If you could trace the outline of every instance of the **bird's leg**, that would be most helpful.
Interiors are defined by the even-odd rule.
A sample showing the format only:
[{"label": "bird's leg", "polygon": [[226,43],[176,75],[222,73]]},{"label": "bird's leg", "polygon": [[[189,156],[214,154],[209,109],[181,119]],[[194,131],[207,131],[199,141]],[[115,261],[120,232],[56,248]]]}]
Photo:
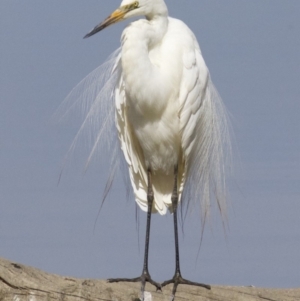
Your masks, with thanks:
[{"label": "bird's leg", "polygon": [[149,168],[147,172],[148,178],[148,184],[147,199],[148,203],[147,222],[146,229],[145,248],[144,259],[142,275],[140,277],[134,278],[120,278],[108,279],[108,282],[141,282],[141,291],[142,301],[144,300],[144,294],[146,282],[148,282],[155,286],[157,290],[161,290],[161,285],[158,283],[152,280],[148,270],[148,262],[149,246],[150,236],[151,216],[152,208],[154,197],[153,189],[152,188],[151,171]]},{"label": "bird's leg", "polygon": [[172,301],[174,300],[176,291],[179,284],[193,285],[203,287],[207,289],[211,289],[212,288],[208,285],[200,283],[193,282],[182,278],[180,268],[179,250],[178,231],[177,213],[178,205],[178,168],[179,167],[175,166],[174,171],[174,184],[173,191],[171,199],[172,200],[173,212],[174,227],[175,241],[175,261],[176,265],[175,269],[175,273],[172,279],[163,282],[161,286],[162,287],[163,287],[169,284],[173,283],[172,296]]},{"label": "bird's leg", "polygon": [[158,283],[153,281],[149,273],[148,268],[148,258],[149,250],[150,234],[151,218],[152,212],[152,208],[154,197],[152,186],[151,171],[152,170],[148,169],[148,184],[147,199],[148,203],[147,222],[146,229],[145,248],[144,261],[142,274],[141,279],[142,284],[141,289],[142,296],[144,295],[144,291],[146,282],[147,281],[153,285],[159,290],[161,290],[161,285]]}]

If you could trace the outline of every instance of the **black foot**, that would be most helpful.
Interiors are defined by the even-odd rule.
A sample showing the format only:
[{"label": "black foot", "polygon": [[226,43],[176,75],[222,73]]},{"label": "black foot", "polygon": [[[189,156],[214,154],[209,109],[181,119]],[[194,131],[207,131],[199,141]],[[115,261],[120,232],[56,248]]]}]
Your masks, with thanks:
[{"label": "black foot", "polygon": [[143,298],[145,289],[146,282],[148,282],[157,288],[155,289],[161,291],[162,286],[161,285],[161,284],[154,281],[152,279],[149,273],[148,272],[144,272],[140,277],[132,278],[115,278],[106,280],[110,283],[117,282],[141,282],[141,299],[142,301],[145,299]]},{"label": "black foot", "polygon": [[169,284],[173,283],[172,297],[171,301],[173,301],[174,300],[176,291],[179,284],[192,285],[201,287],[205,288],[209,290],[211,289],[211,286],[209,285],[204,284],[190,281],[183,278],[182,277],[180,273],[175,273],[174,277],[172,279],[165,281],[161,284],[161,287],[163,287]]}]

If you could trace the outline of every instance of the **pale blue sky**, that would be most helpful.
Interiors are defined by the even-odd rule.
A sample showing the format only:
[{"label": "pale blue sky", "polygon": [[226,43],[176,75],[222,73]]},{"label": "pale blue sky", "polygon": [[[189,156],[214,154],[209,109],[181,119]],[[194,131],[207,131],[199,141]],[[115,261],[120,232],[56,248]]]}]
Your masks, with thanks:
[{"label": "pale blue sky", "polygon": [[[125,23],[115,25],[87,40],[81,38],[119,5],[119,1],[32,1],[2,0],[0,4],[0,236],[0,256],[54,273],[79,277],[99,278],[137,276],[142,271],[145,214],[141,214],[139,235],[136,229],[134,200],[125,201],[122,177],[118,178],[110,197],[96,220],[105,179],[101,175],[101,163],[91,167],[84,176],[81,167],[85,160],[84,156],[75,158],[73,166],[67,169],[58,187],[57,183],[63,158],[76,132],[76,122],[54,125],[49,120],[70,90],[86,75],[102,63],[110,53],[119,46],[119,39]],[[200,230],[196,214],[189,217],[181,243],[182,272],[186,278],[212,284],[269,286],[274,287],[300,287],[300,255],[300,101],[300,4],[299,0],[238,0],[196,0],[174,1],[168,0],[169,14],[185,21],[196,35],[215,84],[231,115],[236,144],[234,180],[230,186],[231,197],[228,218],[229,230],[225,236],[216,215],[207,227],[198,258]],[[150,249],[150,271],[154,279],[160,281],[171,278],[174,271],[174,257],[172,216],[153,216]]]}]

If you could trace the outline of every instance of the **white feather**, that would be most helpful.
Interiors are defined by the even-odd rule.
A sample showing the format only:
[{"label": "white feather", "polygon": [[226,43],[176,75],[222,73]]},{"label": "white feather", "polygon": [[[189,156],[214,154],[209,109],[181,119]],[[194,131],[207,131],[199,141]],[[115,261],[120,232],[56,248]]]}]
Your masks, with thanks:
[{"label": "white feather", "polygon": [[129,170],[129,177],[137,203],[143,211],[147,211],[147,169],[151,168],[153,175],[154,205],[151,211],[165,214],[168,210],[172,211],[171,196],[173,188],[173,177],[174,165],[178,164],[179,198],[187,208],[190,204],[190,200],[194,200],[194,204],[200,203],[203,219],[208,215],[212,199],[216,199],[220,212],[225,214],[225,152],[224,145],[230,149],[226,113],[221,100],[212,83],[198,44],[192,32],[183,22],[168,17],[168,29],[161,43],[149,48],[141,35],[148,31],[150,38],[153,33],[148,20],[140,20],[128,25],[122,36],[122,48],[113,53],[108,60],[89,75],[72,90],[60,108],[60,115],[64,116],[80,107],[84,117],[82,124],[69,150],[68,155],[73,151],[81,136],[88,140],[90,148],[90,154],[87,160],[87,167],[95,154],[100,154],[103,147],[109,151],[112,169],[119,165],[119,158],[117,150],[117,135]]}]

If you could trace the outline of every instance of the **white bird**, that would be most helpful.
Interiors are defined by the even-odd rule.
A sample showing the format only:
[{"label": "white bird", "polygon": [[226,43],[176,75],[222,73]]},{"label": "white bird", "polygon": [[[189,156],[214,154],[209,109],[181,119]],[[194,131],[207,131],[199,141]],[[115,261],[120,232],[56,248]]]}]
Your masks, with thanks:
[{"label": "white bird", "polygon": [[[111,57],[106,70],[100,69],[88,77],[88,88],[84,87],[85,98],[89,97],[94,83],[100,81],[99,74],[104,77],[104,84],[96,94],[80,131],[85,127],[89,127],[89,121],[95,119],[98,126],[89,129],[96,135],[95,147],[91,150],[94,154],[97,144],[101,143],[104,132],[111,120],[110,91],[115,101],[115,123],[122,150],[129,169],[129,175],[136,201],[140,208],[147,213],[147,225],[144,262],[142,276],[132,279],[109,279],[110,282],[127,281],[141,281],[142,301],[147,280],[158,289],[173,282],[172,301],[175,295],[178,284],[198,285],[210,289],[209,285],[200,284],[183,279],[180,272],[177,221],[177,209],[179,201],[186,206],[191,206],[191,200],[200,201],[203,221],[207,216],[213,199],[215,199],[222,215],[225,211],[224,144],[229,143],[226,119],[226,114],[221,101],[211,81],[209,72],[201,53],[197,40],[192,32],[182,21],[169,17],[167,6],[163,0],[123,0],[119,8],[84,37],[90,37],[108,26],[131,17],[144,16],[146,19],[140,19],[128,25],[123,32],[121,40],[121,50]],[[170,280],[160,284],[152,280],[148,270],[148,252],[150,231],[151,213],[157,212],[163,215],[169,211],[173,213],[174,219],[176,266],[174,277]],[[113,137],[109,136],[107,141],[111,144]],[[103,102],[106,109],[103,113]]]}]

